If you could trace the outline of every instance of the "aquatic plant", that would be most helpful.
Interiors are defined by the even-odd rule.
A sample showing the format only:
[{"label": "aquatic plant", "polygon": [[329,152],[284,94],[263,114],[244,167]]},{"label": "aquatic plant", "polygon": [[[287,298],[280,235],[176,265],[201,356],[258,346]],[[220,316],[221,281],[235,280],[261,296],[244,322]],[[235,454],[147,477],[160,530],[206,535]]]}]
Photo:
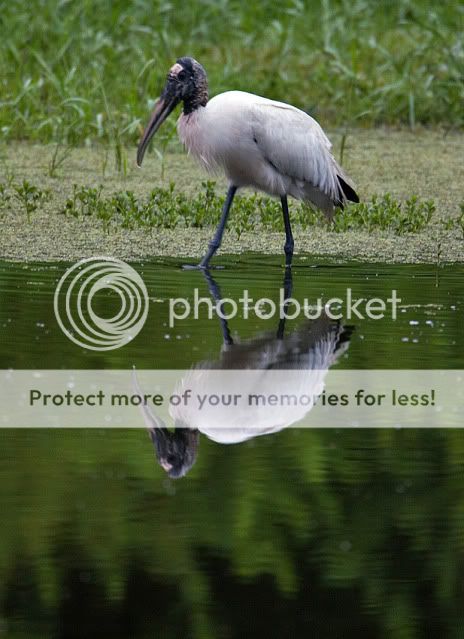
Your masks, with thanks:
[{"label": "aquatic plant", "polygon": [[3,212],[4,209],[8,204],[11,198],[11,197],[5,184],[4,183],[0,183],[0,212]]},{"label": "aquatic plant", "polygon": [[460,210],[461,212],[455,223],[457,228],[459,229],[462,235],[463,240],[464,238],[464,200],[460,205]]},{"label": "aquatic plant", "polygon": [[333,228],[337,233],[349,230],[363,229],[369,231],[376,230],[384,230],[392,232],[397,235],[402,235],[406,233],[418,233],[430,223],[436,207],[432,200],[420,200],[415,194],[405,201],[398,200],[388,193],[381,196],[373,196],[371,200],[347,207],[346,211],[334,218]]},{"label": "aquatic plant", "polygon": [[51,192],[48,190],[44,190],[24,179],[21,183],[12,183],[12,190],[13,196],[16,200],[24,209],[27,216],[28,222],[30,222],[32,214],[38,209],[38,207],[51,198]]},{"label": "aquatic plant", "polygon": [[[216,193],[214,181],[204,181],[200,190],[192,196],[176,190],[173,182],[168,188],[158,187],[152,190],[148,197],[138,198],[133,191],[127,190],[106,196],[102,194],[103,187],[95,188],[74,186],[72,196],[68,198],[61,212],[75,217],[92,215],[101,220],[108,231],[111,223],[129,229],[140,227],[170,229],[180,227],[204,228],[217,223],[224,200],[223,196]],[[332,224],[328,226],[321,213],[301,203],[292,203],[292,219],[295,226],[305,229],[316,225],[338,233],[350,230],[387,231],[398,235],[420,232],[431,222],[435,208],[435,202],[412,196],[404,202],[388,194],[372,197],[369,201],[351,205],[336,215]],[[239,236],[256,228],[263,228],[270,231],[282,231],[282,216],[278,201],[257,194],[237,196],[230,220],[230,226]]]}]

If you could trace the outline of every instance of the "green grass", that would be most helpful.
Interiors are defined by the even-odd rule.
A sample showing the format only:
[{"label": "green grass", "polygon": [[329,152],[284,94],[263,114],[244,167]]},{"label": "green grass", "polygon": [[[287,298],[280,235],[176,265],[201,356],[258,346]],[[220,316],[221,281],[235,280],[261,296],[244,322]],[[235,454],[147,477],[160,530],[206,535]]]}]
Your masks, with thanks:
[{"label": "green grass", "polygon": [[24,179],[21,183],[13,183],[12,186],[13,197],[26,214],[28,222],[31,222],[32,214],[45,202],[50,199],[52,193],[48,190],[44,190]]},{"label": "green grass", "polygon": [[[217,194],[214,182],[209,181],[202,184],[202,189],[192,196],[176,191],[174,183],[168,188],[155,187],[147,198],[138,198],[133,191],[118,192],[106,197],[102,195],[103,186],[96,188],[74,185],[72,197],[68,198],[62,213],[76,217],[92,215],[102,222],[104,230],[109,231],[112,224],[127,229],[133,229],[138,227],[172,229],[179,227],[190,228],[200,228],[211,227],[218,223],[220,211],[224,203],[224,196]],[[314,226],[321,226],[337,233],[356,230],[375,231],[387,231],[397,235],[421,232],[431,222],[436,207],[432,200],[421,201],[416,195],[402,202],[388,194],[381,196],[374,196],[367,202],[348,205],[342,213],[337,214],[331,224],[327,224],[322,213],[300,203],[291,203],[293,223],[296,228],[307,229]],[[247,196],[238,196],[234,205],[234,213],[228,225],[240,237],[242,233],[261,228],[271,231],[280,231],[282,227],[282,214],[279,201],[255,194]],[[447,230],[454,229],[447,220]]]},{"label": "green grass", "polygon": [[[155,229],[196,228],[207,228],[217,225],[225,197],[216,193],[215,182],[206,180],[195,194],[189,195],[181,191],[176,191],[174,181],[167,188],[155,187],[147,197],[139,197],[131,190],[120,191],[107,195],[103,194],[103,184],[97,187],[73,185],[72,195],[68,198],[59,213],[76,218],[92,217],[100,222],[107,233],[113,228],[131,229],[142,228]],[[293,225],[302,229],[318,226],[337,233],[359,230],[368,231],[386,231],[398,236],[410,233],[419,233],[432,222],[436,207],[434,200],[423,200],[414,195],[403,202],[388,193],[381,196],[373,195],[369,201],[349,205],[335,216],[333,222],[328,224],[323,214],[302,203],[290,203]],[[281,231],[282,217],[280,202],[258,194],[238,196],[234,204],[234,212],[228,226],[240,237],[244,233],[260,228],[273,232]],[[21,183],[0,183],[0,209],[13,208],[16,202],[26,211],[28,222],[39,205],[53,197],[52,192],[25,181]],[[447,230],[459,229],[464,235],[464,201],[461,205],[462,213],[460,217],[437,221]]]},{"label": "green grass", "polygon": [[[125,190],[106,197],[102,195],[103,186],[96,188],[74,186],[72,197],[68,198],[61,213],[76,217],[92,215],[103,223],[104,230],[109,231],[112,225],[128,229],[141,227],[150,228],[173,229],[178,227],[191,228],[205,228],[215,226],[219,221],[220,213],[225,197],[216,193],[214,181],[202,182],[202,189],[192,196],[176,191],[174,182],[167,188],[156,187],[146,198],[137,198],[133,191]],[[335,216],[333,222],[328,223],[323,214],[304,204],[290,202],[293,226],[304,230],[318,226],[337,233],[357,230],[370,231],[386,231],[398,236],[410,233],[419,233],[431,223],[436,209],[434,200],[422,200],[414,195],[403,202],[387,193],[381,196],[374,195],[369,201],[349,205]],[[234,204],[234,211],[228,226],[239,236],[258,228],[276,232],[282,230],[282,215],[280,202],[254,193],[249,196],[238,196]],[[448,230],[463,229],[464,214],[458,218],[439,222]],[[464,202],[460,205],[464,211]]]},{"label": "green grass", "polygon": [[455,228],[459,230],[462,235],[463,240],[464,238],[464,200],[460,205],[460,214],[457,218],[453,219],[448,219],[444,222],[447,230]]},{"label": "green grass", "polygon": [[25,212],[27,217],[27,221],[31,223],[32,214],[53,196],[49,189],[42,189],[25,179],[21,182],[13,182],[12,180],[5,183],[0,183],[0,213],[3,214],[8,207],[15,208],[19,206],[21,210]]},{"label": "green grass", "polygon": [[[461,127],[464,119],[464,52],[462,34],[464,27],[464,6],[457,2],[438,3],[427,0],[377,2],[373,0],[337,0],[306,3],[296,0],[250,2],[201,0],[189,3],[142,0],[129,3],[118,0],[113,2],[37,0],[33,7],[22,0],[9,0],[0,11],[0,64],[3,72],[0,102],[0,136],[5,140],[25,139],[57,144],[49,173],[55,173],[66,146],[100,142],[113,145],[119,168],[125,170],[124,144],[134,143],[162,84],[168,68],[179,55],[194,55],[207,69],[212,94],[232,88],[246,90],[291,102],[317,116],[324,125],[350,126],[401,123],[413,127],[420,123]],[[162,150],[172,136],[174,118],[160,132],[158,143]]]}]

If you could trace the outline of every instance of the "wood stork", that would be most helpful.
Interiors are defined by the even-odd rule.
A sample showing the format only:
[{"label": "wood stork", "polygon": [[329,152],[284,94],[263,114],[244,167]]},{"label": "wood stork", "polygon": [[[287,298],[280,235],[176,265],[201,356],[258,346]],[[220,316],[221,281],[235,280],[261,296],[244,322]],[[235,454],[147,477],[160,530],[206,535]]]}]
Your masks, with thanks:
[{"label": "wood stork", "polygon": [[306,113],[290,105],[241,91],[229,91],[218,95],[208,101],[208,88],[206,72],[200,63],[190,57],[181,57],[169,70],[165,86],[139,144],[137,154],[137,165],[141,166],[146,149],[152,137],[179,102],[183,101],[183,111],[178,121],[179,137],[189,152],[210,172],[223,170],[230,184],[218,227],[206,253],[198,267],[207,269],[211,258],[220,246],[229,211],[236,191],[241,187],[251,187],[281,199],[286,237],[284,248],[287,266],[291,265],[294,243],[288,209],[287,195],[308,202],[322,210],[328,218],[332,219],[335,207],[343,208],[346,201],[360,202],[358,197],[348,178],[331,154],[331,143],[318,123]]},{"label": "wood stork", "polygon": [[[175,430],[169,430],[163,420],[144,403],[139,404],[143,417],[154,446],[158,461],[170,477],[177,478],[184,476],[196,462],[200,432],[217,443],[228,444],[239,443],[258,436],[276,433],[303,419],[323,392],[328,371],[348,348],[353,327],[345,326],[322,313],[317,319],[305,322],[288,335],[284,335],[285,319],[280,320],[275,334],[262,334],[245,341],[232,340],[227,320],[221,318],[223,345],[218,359],[200,361],[180,379],[173,393],[180,396],[187,389],[196,397],[243,394],[244,384],[252,392],[265,397],[276,396],[304,395],[312,398],[309,403],[292,405],[249,405],[242,402],[235,405],[217,406],[199,405],[195,402],[170,406],[169,411]],[[217,304],[221,304],[220,290],[210,274],[205,271],[210,291]],[[288,268],[284,283],[287,300],[291,294],[291,272]],[[134,392],[142,399],[143,395],[134,370],[133,377]],[[245,382],[240,370],[249,376]]]}]

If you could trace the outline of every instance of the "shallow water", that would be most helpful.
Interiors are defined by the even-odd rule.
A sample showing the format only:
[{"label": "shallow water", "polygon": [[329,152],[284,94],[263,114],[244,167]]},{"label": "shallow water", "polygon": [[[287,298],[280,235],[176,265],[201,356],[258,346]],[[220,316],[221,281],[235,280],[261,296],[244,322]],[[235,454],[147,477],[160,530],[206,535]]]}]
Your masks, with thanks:
[{"label": "shallow water", "polygon": [[[121,350],[98,353],[78,348],[61,331],[53,314],[53,292],[67,265],[61,264],[26,264],[0,263],[0,327],[3,332],[0,360],[1,368],[124,368],[133,364],[140,368],[187,368],[206,357],[217,355],[222,343],[221,327],[217,318],[208,319],[206,308],[200,307],[200,317],[176,321],[174,327],[169,327],[169,299],[183,297],[193,303],[193,291],[197,287],[199,296],[209,296],[207,283],[200,272],[182,270],[178,262],[161,261],[133,265],[144,279],[151,301],[148,320],[137,338]],[[314,263],[300,257],[293,270],[293,297],[301,302],[305,299],[312,303],[320,297],[324,303],[335,296],[346,300],[346,289],[351,287],[353,299],[379,297],[386,301],[394,288],[402,301],[398,306],[398,318],[393,321],[389,312],[382,320],[352,318],[347,323],[356,326],[349,350],[341,365],[347,368],[461,368],[464,348],[463,298],[464,265],[448,265],[438,268],[431,265],[379,265],[353,263],[342,267],[332,263]],[[281,256],[267,258],[243,256],[238,263],[223,258],[218,261],[227,268],[211,271],[223,297],[240,298],[246,288],[253,299],[270,298],[277,302],[284,275]],[[251,313],[247,321],[240,315],[229,322],[230,331],[243,340],[278,328],[276,319],[261,320]],[[301,319],[287,322],[287,331],[293,330]]]},{"label": "shallow water", "polygon": [[[464,550],[464,435],[459,431],[434,430],[328,431],[291,429],[234,446],[218,445],[203,437],[197,462],[185,479],[171,480],[157,464],[151,444],[144,431],[2,431],[0,435],[0,636],[18,637],[278,637],[314,634],[319,637],[461,637],[464,625],[462,605]],[[0,265],[1,368],[28,368],[187,368],[220,352],[223,331],[217,319],[181,320],[171,329],[168,324],[169,297],[192,297],[193,287],[208,296],[208,287],[201,273],[180,270],[177,263],[164,261],[134,265],[143,276],[152,300],[148,321],[140,334],[125,348],[101,354],[82,350],[63,335],[53,315],[53,291],[66,266],[61,264]],[[350,320],[355,328],[340,368],[463,368],[464,336],[463,309],[463,266],[410,266],[310,264],[310,260],[297,260],[293,278],[294,298],[343,297],[349,285],[355,297],[387,297],[394,288],[402,300],[397,320]],[[268,297],[277,300],[283,277],[280,258],[243,257],[236,263],[223,257],[218,261],[227,267],[212,273],[224,296],[237,298],[246,287],[254,298]],[[246,340],[264,331],[276,331],[276,321],[238,318],[229,322],[232,337]],[[288,321],[286,331],[292,331],[301,320]]]}]

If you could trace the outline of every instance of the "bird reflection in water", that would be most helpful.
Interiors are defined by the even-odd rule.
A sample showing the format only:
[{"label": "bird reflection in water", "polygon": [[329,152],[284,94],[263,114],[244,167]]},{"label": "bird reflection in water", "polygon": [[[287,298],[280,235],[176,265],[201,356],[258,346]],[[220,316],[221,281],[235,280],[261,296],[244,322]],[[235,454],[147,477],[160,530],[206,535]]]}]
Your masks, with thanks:
[{"label": "bird reflection in water", "polygon": [[[265,406],[259,405],[236,409],[229,405],[219,409],[201,409],[192,403],[187,405],[170,406],[170,415],[173,420],[174,430],[167,429],[165,422],[146,405],[141,404],[141,410],[160,464],[171,478],[183,477],[195,463],[198,452],[200,433],[217,442],[225,444],[239,443],[257,436],[275,433],[301,420],[309,412],[324,389],[324,379],[329,369],[347,349],[353,328],[331,319],[323,312],[316,320],[306,320],[294,330],[285,334],[285,312],[279,320],[276,332],[258,335],[244,342],[232,337],[227,320],[218,315],[223,335],[223,346],[217,359],[203,361],[195,365],[179,382],[175,392],[181,393],[182,389],[190,388],[193,396],[227,391],[232,394],[243,389],[243,380],[238,373],[224,377],[229,372],[239,370],[259,371],[258,383],[259,389],[266,388],[266,393],[304,393],[316,399],[306,405],[290,406]],[[219,287],[208,270],[204,272],[210,293],[220,310],[222,299]],[[284,280],[285,299],[291,298],[292,289],[292,272],[286,268]],[[133,382],[135,391],[141,398],[143,394],[134,371]],[[230,385],[231,381],[236,387],[224,389],[226,383]],[[275,375],[270,371],[282,371],[282,375]]]}]

